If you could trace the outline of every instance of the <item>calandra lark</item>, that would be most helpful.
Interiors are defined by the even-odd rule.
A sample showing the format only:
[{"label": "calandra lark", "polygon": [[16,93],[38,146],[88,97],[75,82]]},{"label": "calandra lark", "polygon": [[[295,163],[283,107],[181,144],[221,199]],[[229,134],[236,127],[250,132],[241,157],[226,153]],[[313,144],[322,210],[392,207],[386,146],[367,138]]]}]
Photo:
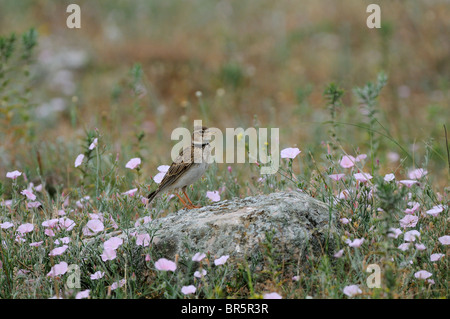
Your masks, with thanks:
[{"label": "calandra lark", "polygon": [[[209,159],[211,155],[211,149],[210,142],[212,134],[212,130],[203,126],[195,128],[192,136],[191,145],[181,150],[179,155],[172,164],[159,185],[159,187],[148,196],[149,203],[158,195],[167,191],[172,192],[173,190],[184,206],[184,207],[189,209],[201,207],[193,205],[186,192],[187,187],[192,184],[202,176],[209,166]],[[177,192],[180,188],[188,201],[187,204]]]}]

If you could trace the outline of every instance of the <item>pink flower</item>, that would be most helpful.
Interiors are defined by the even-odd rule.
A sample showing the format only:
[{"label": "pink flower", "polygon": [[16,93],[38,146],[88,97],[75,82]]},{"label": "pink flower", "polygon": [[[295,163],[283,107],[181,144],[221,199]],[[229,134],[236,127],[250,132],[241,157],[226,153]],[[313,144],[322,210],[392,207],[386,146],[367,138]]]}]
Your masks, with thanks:
[{"label": "pink flower", "polygon": [[36,198],[36,197],[33,193],[32,191],[26,189],[26,190],[21,191],[21,194],[24,195],[30,200],[34,201]]},{"label": "pink flower", "polygon": [[350,168],[354,166],[356,161],[356,159],[352,156],[348,155],[344,155],[346,156],[343,156],[340,162],[341,167],[346,168]]},{"label": "pink flower", "polygon": [[115,250],[120,246],[123,244],[123,239],[119,237],[113,236],[115,237],[112,237],[103,243],[105,244],[103,245],[105,250]]},{"label": "pink flower", "polygon": [[103,261],[112,260],[114,260],[117,256],[116,250],[110,249],[104,249],[103,254],[101,254],[101,257]]},{"label": "pink flower", "polygon": [[398,249],[399,249],[403,251],[405,251],[409,249],[410,243],[404,243],[400,245],[399,244]]},{"label": "pink flower", "polygon": [[97,219],[103,222],[104,219],[102,213],[96,214],[98,213],[89,213],[89,218],[92,219]]},{"label": "pink flower", "polygon": [[86,196],[80,199],[80,200],[76,202],[77,207],[82,208],[85,206],[85,202],[88,202],[90,200],[90,196]]},{"label": "pink flower", "polygon": [[227,261],[229,257],[229,255],[224,255],[219,258],[214,260],[214,263],[216,266],[225,264],[226,260]]},{"label": "pink flower", "polygon": [[8,207],[12,207],[11,206],[13,202],[12,200],[3,200],[0,202],[0,206]]},{"label": "pink flower", "polygon": [[146,262],[148,262],[152,259],[151,258],[149,254],[146,254],[145,259]]},{"label": "pink flower", "polygon": [[11,207],[12,203],[12,199],[7,199],[9,200],[1,200],[0,204],[0,208],[1,206],[6,207]]},{"label": "pink flower", "polygon": [[207,256],[203,253],[197,252],[199,253],[197,253],[192,257],[192,261],[199,262]]},{"label": "pink flower", "polygon": [[357,162],[359,162],[367,158],[367,155],[365,154],[361,154],[357,156],[355,160]]},{"label": "pink flower", "polygon": [[160,258],[155,264],[156,269],[162,271],[175,271],[177,267],[175,263],[174,262],[164,258]]},{"label": "pink flower", "polygon": [[17,242],[22,243],[20,242],[25,242],[25,240],[22,236],[24,235],[20,234],[17,234],[15,240]]},{"label": "pink flower", "polygon": [[389,232],[387,236],[391,238],[396,238],[394,239],[398,238],[398,236],[403,232],[398,228],[392,228],[392,226],[389,230]]},{"label": "pink flower", "polygon": [[76,159],[74,165],[75,167],[79,167],[82,163],[85,156],[83,155],[85,154],[79,154]]},{"label": "pink flower", "polygon": [[59,226],[61,229],[65,229],[66,231],[70,231],[75,227],[76,223],[72,220],[68,218],[64,217],[63,217],[59,219]]},{"label": "pink flower", "polygon": [[445,255],[440,253],[436,253],[434,255],[433,253],[430,257],[430,260],[434,262],[435,261],[437,261],[441,259],[441,258]]},{"label": "pink flower", "polygon": [[274,292],[272,293],[264,294],[263,299],[282,299],[282,295],[281,297],[278,293]]},{"label": "pink flower", "polygon": [[0,223],[0,228],[2,229],[6,229],[10,228],[14,226],[14,224],[10,222],[3,222],[5,223]]},{"label": "pink flower", "polygon": [[340,199],[348,199],[350,198],[350,194],[349,190],[345,190],[341,191],[338,197]]},{"label": "pink flower", "polygon": [[429,272],[425,270],[421,270],[417,272],[414,275],[415,278],[422,279],[427,279],[432,276],[432,273]]},{"label": "pink flower", "polygon": [[346,295],[350,297],[352,297],[358,294],[361,294],[362,292],[360,288],[356,285],[352,285],[344,287],[343,292]]},{"label": "pink flower", "polygon": [[58,223],[59,219],[49,219],[51,220],[47,220],[41,223],[43,224],[40,224],[44,227],[54,228]]},{"label": "pink flower", "polygon": [[93,150],[98,144],[98,138],[95,138],[93,142],[90,144],[89,149],[89,150]]},{"label": "pink flower", "polygon": [[144,216],[144,217],[137,219],[136,223],[135,221],[135,226],[136,228],[142,225],[144,225],[152,221],[152,218],[149,216]]},{"label": "pink flower", "polygon": [[161,165],[157,167],[158,171],[164,173],[165,173],[169,170],[170,166],[168,165]]},{"label": "pink flower", "polygon": [[90,290],[88,288],[87,290],[81,291],[77,293],[75,299],[82,299],[89,298],[90,294]]},{"label": "pink flower", "polygon": [[410,242],[412,241],[413,243],[416,239],[416,238],[420,237],[420,233],[416,230],[412,230],[407,232],[404,234],[404,240]]},{"label": "pink flower", "polygon": [[286,148],[281,151],[281,158],[285,158],[294,159],[297,155],[301,153],[301,151],[297,148]]},{"label": "pink flower", "polygon": [[157,168],[159,172],[159,173],[154,176],[153,179],[157,184],[161,183],[165,175],[169,169],[171,167],[168,165],[161,165]]},{"label": "pink flower", "polygon": [[150,242],[150,235],[146,233],[144,234],[140,234],[136,236],[136,245],[145,247],[149,246]]},{"label": "pink flower", "polygon": [[34,242],[29,244],[29,246],[34,247],[38,247],[42,245],[43,241],[38,241],[40,242]]},{"label": "pink flower", "polygon": [[332,256],[336,257],[334,258],[341,258],[343,255],[344,250],[342,249],[340,250]]},{"label": "pink flower", "polygon": [[220,201],[220,196],[218,191],[207,191],[206,195],[211,201],[216,202]]},{"label": "pink flower", "polygon": [[100,271],[99,271],[95,272],[96,273],[90,275],[90,279],[93,280],[97,280],[101,278],[105,275],[105,273]]},{"label": "pink flower", "polygon": [[86,225],[89,229],[96,233],[104,230],[104,226],[102,222],[98,219],[92,219],[94,220],[89,220],[87,224]]},{"label": "pink flower", "polygon": [[114,229],[118,229],[118,226],[114,219],[113,219],[111,215],[110,214],[109,219],[111,223],[111,225]]},{"label": "pink flower", "polygon": [[192,285],[188,286],[183,286],[181,290],[181,292],[185,295],[186,295],[190,294],[195,293],[196,289],[196,287]]},{"label": "pink flower", "polygon": [[414,214],[416,210],[417,211],[420,206],[420,204],[416,202],[414,202],[410,203],[412,202],[408,203],[414,205],[412,206],[414,207],[405,209],[405,213],[408,214]]},{"label": "pink flower", "polygon": [[52,250],[49,254],[49,256],[55,256],[63,254],[67,249],[69,247],[66,245],[62,245],[64,246],[58,247]]},{"label": "pink flower", "polygon": [[47,275],[49,277],[53,277],[65,274],[67,272],[68,268],[68,264],[65,262],[60,262],[60,263],[53,266],[50,271]]},{"label": "pink flower", "polygon": [[354,175],[355,179],[359,182],[366,182],[373,178],[369,173],[355,173]]},{"label": "pink flower", "polygon": [[26,206],[28,209],[31,208],[36,208],[41,206],[41,203],[37,201],[35,202],[28,202],[26,205]]},{"label": "pink flower", "polygon": [[46,235],[50,237],[54,237],[55,236],[55,232],[52,230],[54,229],[48,228],[44,230],[45,235]]},{"label": "pink flower", "polygon": [[336,181],[338,181],[344,177],[346,175],[344,174],[331,174],[333,175],[328,175],[328,177]]},{"label": "pink flower", "polygon": [[16,170],[12,172],[7,172],[6,176],[7,178],[15,180],[18,177],[22,175],[22,173]]},{"label": "pink flower", "polygon": [[126,192],[122,193],[122,195],[127,195],[131,197],[133,197],[138,190],[139,189],[136,188],[132,189]]},{"label": "pink flower", "polygon": [[344,224],[348,224],[350,221],[350,220],[346,218],[342,218],[341,217],[340,222]]},{"label": "pink flower", "polygon": [[414,180],[402,180],[398,182],[405,186],[409,188],[413,187],[411,186],[419,182],[416,181]]},{"label": "pink flower", "polygon": [[419,218],[417,216],[411,215],[406,215],[404,218],[400,219],[400,226],[404,228],[409,227],[415,227],[417,223]]},{"label": "pink flower", "polygon": [[70,242],[70,238],[68,237],[62,237],[64,238],[60,238],[55,240],[55,244],[59,245],[60,244],[68,244]]},{"label": "pink flower", "polygon": [[160,172],[154,176],[153,179],[157,184],[161,183],[161,182],[163,179],[166,173],[164,172]]},{"label": "pink flower", "polygon": [[409,178],[413,180],[415,179],[419,179],[424,176],[428,173],[427,170],[422,169],[424,168],[418,168],[420,169],[416,169],[410,172],[408,176],[409,176]]},{"label": "pink flower", "polygon": [[126,281],[127,280],[123,279],[118,282],[114,282],[111,286],[111,290],[116,290],[116,289],[121,287],[125,285]]},{"label": "pink flower", "polygon": [[298,276],[293,276],[292,279],[294,281],[299,281],[300,279],[300,277]]},{"label": "pink flower", "polygon": [[434,217],[438,216],[443,210],[444,209],[443,205],[438,205],[436,206],[435,206],[431,209],[426,211],[426,214],[428,214]]},{"label": "pink flower", "polygon": [[441,244],[445,245],[449,245],[450,243],[450,236],[446,235],[446,236],[439,237],[438,239],[441,243]]},{"label": "pink flower", "polygon": [[128,162],[125,166],[126,168],[133,169],[137,168],[141,163],[141,159],[139,158],[132,158],[132,159],[128,161]]},{"label": "pink flower", "polygon": [[34,230],[34,225],[30,223],[26,223],[21,225],[17,228],[17,232],[21,233],[21,235],[28,233]]},{"label": "pink flower", "polygon": [[204,277],[207,273],[207,271],[203,269],[202,268],[200,273],[200,271],[195,271],[194,273],[194,277],[199,278]]},{"label": "pink flower", "polygon": [[387,157],[390,162],[396,162],[400,159],[400,155],[398,153],[394,152],[388,152]]},{"label": "pink flower", "polygon": [[87,226],[86,226],[82,228],[82,234],[85,236],[92,236],[96,234],[90,230]]},{"label": "pink flower", "polygon": [[416,244],[415,245],[416,249],[420,251],[427,249],[425,248],[427,247],[423,244],[420,243]]},{"label": "pink flower", "polygon": [[359,239],[355,239],[352,241],[347,242],[349,246],[349,247],[358,248],[362,245],[365,239],[363,238]]},{"label": "pink flower", "polygon": [[389,182],[395,179],[395,175],[391,173],[390,174],[386,174],[384,178],[384,181]]}]

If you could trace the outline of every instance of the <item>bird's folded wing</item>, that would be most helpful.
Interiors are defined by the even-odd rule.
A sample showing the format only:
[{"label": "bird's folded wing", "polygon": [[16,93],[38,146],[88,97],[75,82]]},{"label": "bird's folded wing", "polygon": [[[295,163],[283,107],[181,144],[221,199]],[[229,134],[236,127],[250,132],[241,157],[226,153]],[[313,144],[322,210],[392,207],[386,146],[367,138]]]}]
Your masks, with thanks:
[{"label": "bird's folded wing", "polygon": [[[180,155],[176,159],[171,165],[160,184],[158,188],[162,189],[173,184],[193,165],[194,161],[194,153],[192,147],[188,147],[180,151]],[[183,162],[183,157],[185,153],[187,157],[190,151],[190,162],[188,162],[189,157]]]}]

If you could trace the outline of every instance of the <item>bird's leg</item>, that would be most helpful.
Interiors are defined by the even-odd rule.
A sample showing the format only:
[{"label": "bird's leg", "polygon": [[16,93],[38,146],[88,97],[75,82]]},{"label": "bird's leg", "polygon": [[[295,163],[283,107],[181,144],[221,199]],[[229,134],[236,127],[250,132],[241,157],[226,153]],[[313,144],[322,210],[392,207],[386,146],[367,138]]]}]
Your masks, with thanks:
[{"label": "bird's leg", "polygon": [[182,190],[182,191],[189,202],[190,203],[190,207],[188,208],[199,208],[202,206],[196,206],[192,203],[187,194],[185,189]]},{"label": "bird's leg", "polygon": [[188,208],[189,210],[190,206],[182,199],[182,197],[177,193],[174,194],[178,197],[182,204],[183,204],[184,208]]}]

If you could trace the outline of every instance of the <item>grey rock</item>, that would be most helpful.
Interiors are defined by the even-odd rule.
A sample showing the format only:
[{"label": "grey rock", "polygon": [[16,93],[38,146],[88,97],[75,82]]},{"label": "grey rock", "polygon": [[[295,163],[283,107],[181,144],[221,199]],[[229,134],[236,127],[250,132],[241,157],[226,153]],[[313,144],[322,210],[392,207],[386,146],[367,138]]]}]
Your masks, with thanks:
[{"label": "grey rock", "polygon": [[285,264],[298,265],[304,261],[306,255],[320,256],[325,253],[332,254],[335,248],[334,239],[337,231],[334,213],[323,203],[303,193],[291,191],[221,201],[205,207],[189,210],[184,209],[154,220],[150,223],[137,229],[131,229],[118,235],[126,239],[133,238],[129,234],[135,232],[139,234],[147,232],[151,234],[153,251],[157,256],[172,259],[178,254],[181,257],[190,258],[197,252],[209,252],[212,256],[217,258],[223,255],[229,255],[231,260],[239,260],[243,258],[263,259],[269,249],[273,259],[277,259]]}]

